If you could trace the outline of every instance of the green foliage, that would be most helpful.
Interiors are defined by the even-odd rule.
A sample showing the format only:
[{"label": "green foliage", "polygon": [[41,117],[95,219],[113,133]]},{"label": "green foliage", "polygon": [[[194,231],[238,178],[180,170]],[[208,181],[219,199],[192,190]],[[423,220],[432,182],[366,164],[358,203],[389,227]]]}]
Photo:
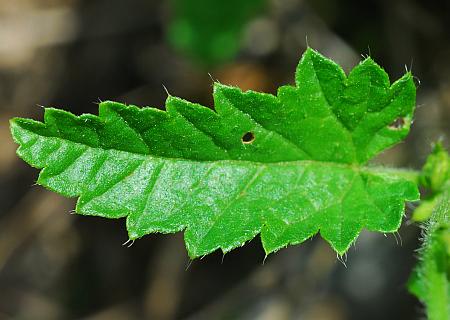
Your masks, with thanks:
[{"label": "green foliage", "polygon": [[242,245],[260,233],[264,250],[269,253],[291,244],[300,243],[319,232],[340,255],[345,252],[363,228],[373,231],[394,232],[400,226],[405,200],[417,200],[419,196],[416,183],[410,180],[408,172],[363,165],[373,156],[403,139],[408,133],[415,103],[415,87],[410,73],[406,74],[391,86],[387,74],[369,58],[360,63],[347,77],[339,66],[311,49],[307,49],[296,70],[296,86],[281,86],[276,96],[215,84],[214,89],[215,111],[169,95],[166,104],[166,112],[151,108],[139,108],[112,102],[100,103],[99,116],[88,115],[75,116],[65,111],[45,109],[45,123],[17,118],[11,121],[12,136],[19,145],[18,155],[34,167],[43,168],[37,183],[68,197],[79,197],[76,208],[77,213],[112,218],[126,217],[130,240],[155,232],[170,233],[184,230],[187,251],[192,258],[207,254],[219,248],[225,252]]},{"label": "green foliage", "polygon": [[432,152],[428,157],[426,162],[419,177],[419,183],[425,188],[429,190],[429,195],[423,200],[418,208],[414,211],[413,220],[418,221],[424,221],[429,218],[438,202],[438,196],[446,187],[446,185],[450,179],[450,160],[448,154],[440,142],[435,144]]},{"label": "green foliage", "polygon": [[440,142],[435,144],[432,152],[429,156],[422,170],[420,178],[420,183],[425,187],[429,189],[434,193],[438,193],[444,189],[446,184],[450,178],[450,160],[448,154]]},{"label": "green foliage", "polygon": [[170,41],[176,48],[190,56],[199,62],[207,65],[225,62],[235,56],[240,47],[241,37],[243,29],[250,19],[263,10],[266,0],[248,0],[244,1],[238,0],[217,1],[211,0],[171,0],[172,7],[174,12],[174,18],[168,30],[168,37]]},{"label": "green foliage", "polygon": [[[440,144],[436,144],[432,154],[428,158],[422,172],[421,179],[424,186],[432,189],[432,195],[431,199],[425,201],[418,209],[421,213],[420,214],[414,213],[415,216],[429,218],[423,226],[423,235],[424,241],[419,253],[420,263],[416,268],[409,282],[409,290],[414,294],[425,304],[427,313],[428,319],[433,320],[445,320],[450,319],[450,221],[449,213],[450,211],[450,185],[448,161],[449,161],[448,153],[444,150]],[[426,215],[424,212],[426,208],[430,214]]]}]

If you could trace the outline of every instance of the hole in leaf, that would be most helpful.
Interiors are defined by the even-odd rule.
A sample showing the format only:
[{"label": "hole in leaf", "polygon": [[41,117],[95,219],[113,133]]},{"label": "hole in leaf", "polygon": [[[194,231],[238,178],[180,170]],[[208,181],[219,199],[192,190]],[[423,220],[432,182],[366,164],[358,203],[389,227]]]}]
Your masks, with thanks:
[{"label": "hole in leaf", "polygon": [[251,144],[255,139],[255,137],[253,133],[252,132],[248,132],[244,134],[241,139],[244,144]]},{"label": "hole in leaf", "polygon": [[393,130],[397,130],[401,129],[404,125],[405,123],[405,119],[401,117],[400,117],[396,119],[389,125],[389,129]]}]

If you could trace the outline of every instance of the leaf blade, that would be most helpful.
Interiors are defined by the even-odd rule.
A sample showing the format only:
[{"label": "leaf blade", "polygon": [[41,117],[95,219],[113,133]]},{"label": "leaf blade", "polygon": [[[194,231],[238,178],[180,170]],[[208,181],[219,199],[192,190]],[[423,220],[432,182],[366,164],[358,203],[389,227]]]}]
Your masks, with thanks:
[{"label": "leaf blade", "polygon": [[[111,102],[100,103],[99,116],[87,115],[76,116],[56,109],[45,109],[44,123],[23,119],[12,119],[11,132],[19,146],[18,155],[33,166],[42,170],[37,183],[66,196],[79,197],[76,208],[77,213],[113,218],[127,218],[127,229],[132,240],[154,232],[170,233],[184,230],[187,250],[191,257],[203,256],[219,248],[225,252],[242,245],[260,233],[264,249],[270,253],[290,244],[300,243],[319,232],[340,255],[345,252],[363,228],[381,232],[394,232],[399,228],[405,200],[418,200],[418,191],[415,183],[392,171],[388,173],[379,168],[360,166],[366,159],[394,140],[385,140],[362,158],[356,152],[353,132],[341,119],[363,120],[348,116],[352,109],[341,104],[350,81],[339,67],[309,48],[297,68],[297,87],[281,87],[277,96],[243,91],[215,83],[214,92],[216,112],[169,95],[166,112],[150,108],[139,108]],[[380,114],[374,129],[385,128],[388,120],[399,112],[410,113],[412,106],[402,100],[395,105],[369,106]],[[255,137],[251,143],[243,143],[242,138],[249,131]],[[319,73],[316,66],[325,65],[325,71]],[[409,123],[399,130],[409,131]]]}]

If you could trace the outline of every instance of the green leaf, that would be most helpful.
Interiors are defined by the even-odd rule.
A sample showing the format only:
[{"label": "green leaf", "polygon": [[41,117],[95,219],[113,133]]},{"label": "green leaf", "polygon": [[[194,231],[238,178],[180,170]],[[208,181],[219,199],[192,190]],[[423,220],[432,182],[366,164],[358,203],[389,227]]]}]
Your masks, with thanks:
[{"label": "green leaf", "polygon": [[450,161],[449,156],[440,141],[434,145],[432,153],[429,155],[420,175],[420,182],[424,187],[429,189],[433,193],[437,193],[443,189],[450,178]]},{"label": "green leaf", "polygon": [[[413,212],[417,222],[418,217],[430,218],[423,225],[423,244],[419,252],[419,257],[420,261],[413,273],[408,284],[410,292],[417,296],[426,306],[427,315],[429,320],[446,320],[450,318],[450,204],[450,179],[448,167],[449,156],[447,152],[443,149],[442,145],[438,143],[424,165],[420,178],[424,187],[430,188],[433,193],[432,198],[423,202],[417,209],[419,213]],[[427,217],[424,213],[427,209],[429,213]]]},{"label": "green leaf", "polygon": [[[344,254],[363,228],[373,231],[394,232],[400,226],[405,200],[418,200],[417,184],[410,179],[411,173],[363,165],[373,156],[403,139],[408,134],[415,102],[415,86],[409,72],[391,86],[387,74],[370,59],[364,60],[346,77],[340,66],[309,48],[302,57],[296,72],[296,86],[282,86],[276,96],[251,91],[243,92],[237,88],[214,84],[215,111],[171,96],[167,99],[165,112],[152,108],[139,108],[112,102],[102,102],[99,107],[99,116],[89,115],[75,116],[65,111],[45,109],[44,123],[18,118],[11,120],[12,135],[19,146],[18,155],[34,167],[43,168],[37,183],[68,197],[79,197],[76,208],[77,213],[112,218],[126,217],[129,238],[136,239],[153,232],[169,233],[183,231],[188,252],[191,257],[199,257],[218,249],[228,252],[260,234],[265,251],[269,253],[291,244],[299,244],[319,232],[339,254]],[[392,125],[400,119],[401,126]]]},{"label": "green leaf", "polygon": [[434,145],[432,153],[428,157],[426,162],[419,176],[419,184],[430,191],[421,202],[420,206],[415,209],[412,218],[414,221],[421,222],[427,220],[431,215],[438,202],[438,196],[443,190],[450,179],[450,159],[448,154],[440,142],[439,142]]}]

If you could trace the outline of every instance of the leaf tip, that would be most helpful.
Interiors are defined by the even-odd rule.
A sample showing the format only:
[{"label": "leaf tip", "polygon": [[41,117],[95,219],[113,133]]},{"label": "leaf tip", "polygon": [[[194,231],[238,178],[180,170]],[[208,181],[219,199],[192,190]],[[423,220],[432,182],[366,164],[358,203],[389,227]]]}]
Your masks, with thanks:
[{"label": "leaf tip", "polygon": [[126,105],[119,103],[108,100],[107,100],[99,103],[99,115],[100,117],[105,115],[112,111],[116,111],[120,109],[120,107],[124,107]]},{"label": "leaf tip", "polygon": [[222,90],[230,87],[230,86],[225,85],[219,82],[214,82],[213,85],[213,92],[214,94],[221,91]]},{"label": "leaf tip", "polygon": [[29,119],[17,117],[12,117],[14,118],[9,119],[9,125],[12,132],[13,129],[20,128],[23,126],[20,124],[31,122],[36,122],[36,121]]},{"label": "leaf tip", "polygon": [[379,67],[379,66],[371,56],[368,56],[364,58],[360,63],[362,65],[375,65]]},{"label": "leaf tip", "polygon": [[300,61],[299,65],[300,63],[301,65],[302,61],[318,58],[325,58],[319,52],[312,48],[308,46],[304,52],[300,60]]},{"label": "leaf tip", "polygon": [[320,55],[317,50],[314,49],[308,45],[304,53],[304,55]]},{"label": "leaf tip", "polygon": [[16,117],[9,119],[9,125],[11,133],[13,133],[13,131],[18,125],[18,119],[21,119],[19,118]]},{"label": "leaf tip", "polygon": [[16,118],[9,119],[9,126],[11,135],[15,143],[20,144],[17,138],[18,132],[17,132],[19,128],[18,119],[20,119],[15,117]]},{"label": "leaf tip", "polygon": [[15,117],[9,120],[10,133],[14,141],[14,142],[20,145],[24,144],[26,140],[23,137],[27,128],[26,126],[32,124],[42,124],[42,123],[32,120],[24,118],[16,117]]},{"label": "leaf tip", "polygon": [[340,247],[333,245],[335,244],[330,243],[330,244],[332,248],[336,253],[339,257],[341,257],[345,256],[350,247],[354,242],[356,239],[345,246]]},{"label": "leaf tip", "polygon": [[191,261],[192,261],[200,257],[201,257],[201,255],[197,253],[196,249],[191,246],[185,241],[185,245],[188,256]]}]

